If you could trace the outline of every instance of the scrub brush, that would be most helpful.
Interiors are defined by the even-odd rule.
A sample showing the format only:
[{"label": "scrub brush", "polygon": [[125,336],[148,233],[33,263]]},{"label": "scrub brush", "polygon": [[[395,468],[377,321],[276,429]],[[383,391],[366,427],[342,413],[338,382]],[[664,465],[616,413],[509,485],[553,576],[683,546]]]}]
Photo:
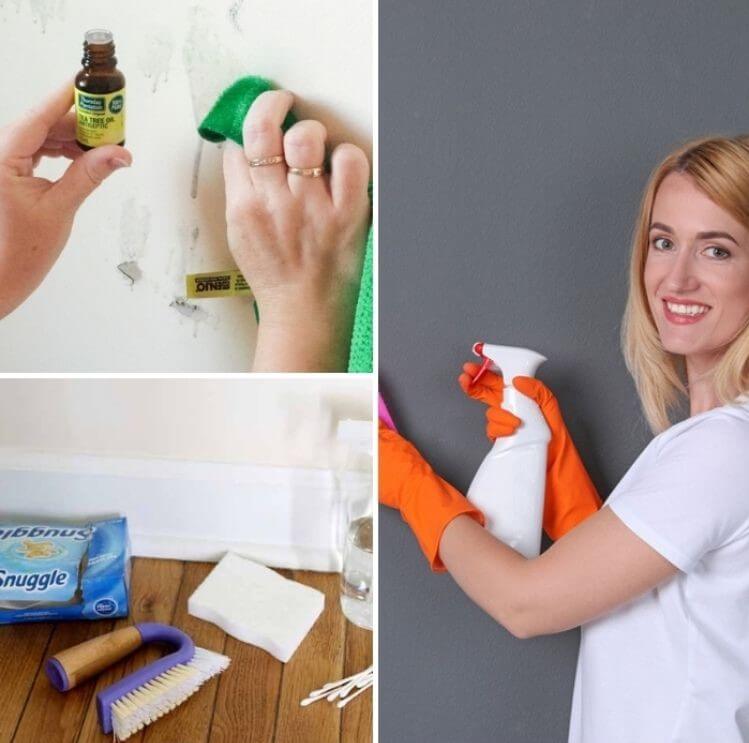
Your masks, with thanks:
[{"label": "scrub brush", "polygon": [[225,670],[231,661],[228,657],[202,648],[197,648],[187,634],[171,626],[154,623],[143,623],[100,636],[63,651],[47,660],[45,670],[52,685],[59,691],[67,691],[99,673],[145,644],[164,643],[175,647],[174,652],[136,671],[97,694],[97,710],[101,729],[106,734],[114,733],[115,740],[124,741],[133,734],[178,706],[199,689],[206,681]]}]

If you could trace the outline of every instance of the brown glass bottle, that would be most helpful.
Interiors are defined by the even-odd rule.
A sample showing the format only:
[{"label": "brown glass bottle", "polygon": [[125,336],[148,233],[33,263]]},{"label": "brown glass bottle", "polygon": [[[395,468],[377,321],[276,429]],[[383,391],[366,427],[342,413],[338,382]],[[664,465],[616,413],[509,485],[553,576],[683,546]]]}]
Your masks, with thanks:
[{"label": "brown glass bottle", "polygon": [[79,144],[85,151],[104,144],[125,144],[124,126],[125,76],[118,70],[112,32],[102,29],[87,31],[84,37],[82,67],[75,79],[76,137]]}]

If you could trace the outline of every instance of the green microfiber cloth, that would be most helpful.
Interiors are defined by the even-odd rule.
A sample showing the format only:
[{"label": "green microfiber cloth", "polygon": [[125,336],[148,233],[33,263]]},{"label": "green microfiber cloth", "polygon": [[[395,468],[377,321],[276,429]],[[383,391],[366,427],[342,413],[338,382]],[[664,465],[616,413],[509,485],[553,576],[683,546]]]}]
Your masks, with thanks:
[{"label": "green microfiber cloth", "polygon": [[[266,91],[275,89],[274,85],[266,79],[255,76],[247,76],[236,81],[221,94],[198,128],[199,136],[211,142],[220,142],[230,139],[238,144],[243,145],[242,128],[245,117],[251,105],[257,96]],[[373,231],[370,225],[366,246],[365,258],[356,310],[354,328],[352,333],[348,368],[349,372],[371,372],[373,367],[373,321],[372,314],[373,292]],[[282,124],[284,132],[298,120],[290,112]]]},{"label": "green microfiber cloth", "polygon": [[[255,76],[249,76],[240,79],[223,91],[198,128],[199,135],[208,141],[216,143],[231,139],[239,145],[243,144],[242,128],[245,117],[255,99],[262,93],[277,88],[271,82],[263,78]],[[285,132],[290,127],[298,120],[291,111],[284,121],[282,127]]]},{"label": "green microfiber cloth", "polygon": [[[373,229],[370,225],[367,237],[364,262],[351,341],[348,369],[349,372],[367,373],[373,371]],[[372,199],[372,187],[370,183],[369,195]]]}]

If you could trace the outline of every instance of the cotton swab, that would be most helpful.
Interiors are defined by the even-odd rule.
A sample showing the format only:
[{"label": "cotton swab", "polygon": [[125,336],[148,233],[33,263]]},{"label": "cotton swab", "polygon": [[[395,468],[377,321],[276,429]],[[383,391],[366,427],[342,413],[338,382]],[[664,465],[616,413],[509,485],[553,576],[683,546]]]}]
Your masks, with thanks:
[{"label": "cotton swab", "polygon": [[[331,703],[339,699],[338,706],[341,707],[350,700],[354,698],[373,684],[373,667],[371,665],[362,671],[339,680],[327,683],[320,688],[311,692],[308,696],[300,702],[300,706],[307,706],[324,698]],[[357,690],[352,694],[353,689]]]},{"label": "cotton swab", "polygon": [[324,696],[332,689],[338,687],[351,680],[358,678],[364,674],[370,672],[373,666],[370,666],[363,671],[353,674],[337,681],[329,682],[324,685],[319,689],[310,693],[310,697],[319,695]]},{"label": "cotton swab", "polygon": [[361,694],[373,685],[373,680],[370,680],[363,686],[354,693],[345,699],[342,700],[337,703],[337,707],[341,708],[345,707],[348,703]]}]

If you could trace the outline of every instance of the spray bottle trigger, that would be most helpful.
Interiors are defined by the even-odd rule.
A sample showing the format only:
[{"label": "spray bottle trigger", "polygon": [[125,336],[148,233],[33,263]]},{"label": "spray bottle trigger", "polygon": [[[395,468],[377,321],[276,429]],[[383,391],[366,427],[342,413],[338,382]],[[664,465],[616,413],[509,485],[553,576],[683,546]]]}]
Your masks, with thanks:
[{"label": "spray bottle trigger", "polygon": [[482,358],[482,364],[476,375],[471,379],[470,386],[474,385],[484,374],[492,364],[492,360],[483,354],[483,343],[479,342],[474,344],[473,349],[473,353]]}]

